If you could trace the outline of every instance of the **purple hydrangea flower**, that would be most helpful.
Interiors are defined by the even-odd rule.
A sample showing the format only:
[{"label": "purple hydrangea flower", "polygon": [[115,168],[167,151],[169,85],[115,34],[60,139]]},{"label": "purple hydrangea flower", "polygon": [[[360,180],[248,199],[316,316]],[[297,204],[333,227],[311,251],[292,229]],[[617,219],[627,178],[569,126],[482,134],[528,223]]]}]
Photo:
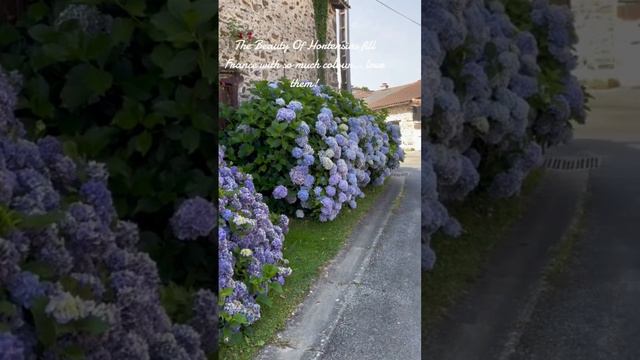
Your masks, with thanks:
[{"label": "purple hydrangea flower", "polygon": [[173,216],[170,221],[173,231],[176,237],[181,240],[194,240],[200,237],[206,236],[210,234],[216,224],[216,209],[212,203],[200,197],[194,197],[183,202]]}]

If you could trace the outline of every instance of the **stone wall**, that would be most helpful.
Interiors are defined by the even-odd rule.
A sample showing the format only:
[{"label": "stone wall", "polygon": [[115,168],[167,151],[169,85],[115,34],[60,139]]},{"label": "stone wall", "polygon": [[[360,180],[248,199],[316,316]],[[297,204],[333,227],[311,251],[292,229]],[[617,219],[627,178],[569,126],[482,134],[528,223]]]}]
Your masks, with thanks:
[{"label": "stone wall", "polygon": [[385,109],[388,111],[387,122],[397,122],[400,126],[402,138],[402,147],[406,150],[414,150],[419,151],[421,148],[421,121],[414,121],[413,107],[409,105],[405,105]]},{"label": "stone wall", "polygon": [[[251,29],[256,39],[275,45],[283,43],[293,46],[294,40],[302,40],[310,43],[316,40],[316,33],[313,0],[219,0],[219,29],[220,45],[219,56],[220,66],[223,68],[228,59],[235,59],[239,62],[246,63],[270,63],[274,61],[281,63],[314,63],[316,59],[316,54],[314,50],[291,51],[287,52],[280,50],[251,50],[237,51],[228,30],[228,24],[233,21],[241,28]],[[290,79],[309,80],[314,81],[318,78],[317,69],[264,69],[251,71],[241,71],[245,80],[239,90],[240,98],[246,98],[248,94],[248,89],[252,81],[263,80],[273,81],[285,77]],[[336,42],[336,12],[330,4],[327,18],[327,42]],[[332,69],[325,70],[328,85],[337,87],[337,72]],[[326,62],[335,62],[337,51],[326,51]]]}]

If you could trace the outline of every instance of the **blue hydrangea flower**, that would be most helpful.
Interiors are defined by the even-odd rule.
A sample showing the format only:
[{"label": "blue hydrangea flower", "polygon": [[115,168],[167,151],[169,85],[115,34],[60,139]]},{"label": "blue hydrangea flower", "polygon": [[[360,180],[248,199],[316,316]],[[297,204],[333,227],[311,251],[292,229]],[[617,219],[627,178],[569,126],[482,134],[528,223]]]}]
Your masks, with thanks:
[{"label": "blue hydrangea flower", "polygon": [[290,101],[288,105],[287,104],[287,108],[295,111],[296,112],[301,111],[303,107],[301,102],[297,101],[293,100],[295,101]]},{"label": "blue hydrangea flower", "polygon": [[286,187],[282,185],[279,185],[274,189],[272,194],[275,199],[282,199],[286,197],[288,192]]},{"label": "blue hydrangea flower", "polygon": [[297,159],[298,159],[302,157],[304,153],[302,149],[298,147],[294,147],[292,150],[292,156]]},{"label": "blue hydrangea flower", "polygon": [[43,296],[45,292],[45,287],[41,284],[38,276],[28,271],[24,271],[17,274],[10,279],[8,286],[9,291],[13,300],[23,307],[28,308],[32,306],[34,300],[40,296]]},{"label": "blue hydrangea flower", "polygon": [[297,194],[298,198],[302,201],[306,201],[309,199],[309,195],[308,190],[305,189],[301,189]]},{"label": "blue hydrangea flower", "polygon": [[292,110],[287,108],[280,108],[277,113],[276,118],[276,120],[281,121],[289,122],[293,121],[296,117],[296,113]]}]

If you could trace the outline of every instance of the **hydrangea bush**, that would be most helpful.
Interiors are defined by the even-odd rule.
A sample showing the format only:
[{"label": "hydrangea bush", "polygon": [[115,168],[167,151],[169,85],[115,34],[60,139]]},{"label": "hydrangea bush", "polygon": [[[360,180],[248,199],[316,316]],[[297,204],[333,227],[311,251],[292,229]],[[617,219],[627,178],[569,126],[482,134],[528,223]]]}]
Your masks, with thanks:
[{"label": "hydrangea bush", "polygon": [[312,215],[323,221],[332,221],[345,205],[355,209],[358,198],[364,197],[363,188],[370,184],[381,185],[405,157],[400,145],[400,130],[397,125],[385,122],[386,113],[370,111],[363,102],[346,93],[338,93],[324,86],[304,87],[291,87],[288,79],[280,82],[258,82],[253,91],[253,99],[244,103],[237,109],[223,109],[221,116],[228,121],[224,137],[220,139],[227,147],[227,158],[255,177],[256,190],[268,197],[267,201],[276,210],[301,217]]},{"label": "hydrangea bush", "polygon": [[211,291],[201,289],[186,306],[190,308],[189,315],[182,323],[172,321],[161,302],[160,279],[155,262],[146,254],[135,249],[140,235],[136,224],[118,219],[107,184],[108,173],[104,165],[93,162],[76,162],[64,154],[62,145],[56,138],[48,136],[33,142],[26,138],[24,126],[14,115],[21,78],[14,73],[8,74],[0,66],[0,359],[28,359],[206,359],[204,349],[214,353],[217,343],[218,325],[216,309],[217,299]]},{"label": "hydrangea bush", "polygon": [[[218,280],[220,313],[223,342],[232,342],[241,339],[240,330],[252,324],[260,318],[262,306],[271,304],[270,296],[274,293],[279,293],[286,277],[293,271],[287,266],[288,262],[283,256],[284,235],[288,230],[288,218],[284,215],[277,216],[271,213],[261,194],[257,192],[251,175],[245,174],[236,167],[229,167],[225,162],[223,149],[219,148],[218,160],[219,174],[218,258],[219,264]],[[201,199],[191,199],[184,203],[173,217],[182,217],[181,213],[191,211],[186,209],[201,207]],[[209,229],[208,220],[205,227],[202,223],[190,228],[187,233],[192,232],[192,228]],[[179,225],[173,227],[178,235],[185,232],[184,226]]]},{"label": "hydrangea bush", "polygon": [[219,82],[214,57],[217,35],[212,25],[217,15],[217,4],[209,0],[168,1],[164,0],[102,1],[57,0],[53,1],[24,1],[28,8],[15,24],[0,24],[0,62],[5,69],[18,71],[24,76],[25,86],[19,95],[18,110],[28,132],[40,136],[45,134],[58,137],[69,155],[104,162],[109,170],[109,186],[115,207],[121,217],[135,222],[140,227],[140,247],[157,262],[163,282],[187,283],[197,273],[197,285],[213,288],[215,263],[202,261],[201,257],[215,256],[214,249],[204,241],[181,242],[176,240],[167,226],[172,213],[184,198],[196,196],[214,198],[216,185],[215,160],[210,157],[216,151],[217,127],[214,119],[216,106],[212,84]]},{"label": "hydrangea bush", "polygon": [[571,47],[576,42],[570,10],[565,7],[550,4],[545,0],[528,1],[524,0],[487,1],[483,0],[458,0],[452,1],[428,0],[423,3],[423,94],[423,142],[423,268],[431,269],[436,257],[429,245],[431,235],[440,230],[451,236],[458,236],[462,231],[460,224],[449,216],[445,205],[453,201],[461,201],[474,190],[485,191],[496,198],[512,196],[519,193],[523,181],[530,171],[542,163],[543,148],[568,141],[572,131],[571,121],[583,122],[585,118],[585,95],[576,78],[570,74],[576,62]]}]

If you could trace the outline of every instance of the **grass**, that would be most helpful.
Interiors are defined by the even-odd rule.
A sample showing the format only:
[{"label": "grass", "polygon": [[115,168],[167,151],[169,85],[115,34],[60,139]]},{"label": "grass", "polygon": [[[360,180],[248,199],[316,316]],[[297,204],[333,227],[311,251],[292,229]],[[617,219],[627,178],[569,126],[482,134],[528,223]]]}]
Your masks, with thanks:
[{"label": "grass", "polygon": [[539,182],[543,174],[542,170],[537,170],[526,179],[521,196],[506,199],[494,200],[484,195],[473,195],[463,202],[450,207],[450,213],[459,220],[466,232],[458,239],[449,239],[440,234],[435,235],[431,243],[438,257],[434,271],[422,273],[422,333],[426,334],[429,330],[445,313],[449,308],[478,276],[486,264],[488,256],[494,246],[504,239],[509,228],[523,213],[527,204],[527,198]]},{"label": "grass", "polygon": [[365,197],[358,202],[358,208],[354,210],[346,209],[332,222],[322,223],[316,220],[290,220],[290,230],[286,237],[283,252],[285,258],[289,260],[293,273],[287,279],[281,295],[273,300],[273,306],[269,308],[263,308],[260,320],[253,325],[243,344],[231,346],[222,346],[219,353],[219,358],[229,360],[245,360],[252,359],[259,349],[265,345],[275,341],[275,334],[284,328],[287,320],[300,303],[304,300],[312,284],[328,261],[332,259],[344,245],[352,230],[368,211],[385,189],[387,185],[379,187],[372,187],[365,190]]}]

